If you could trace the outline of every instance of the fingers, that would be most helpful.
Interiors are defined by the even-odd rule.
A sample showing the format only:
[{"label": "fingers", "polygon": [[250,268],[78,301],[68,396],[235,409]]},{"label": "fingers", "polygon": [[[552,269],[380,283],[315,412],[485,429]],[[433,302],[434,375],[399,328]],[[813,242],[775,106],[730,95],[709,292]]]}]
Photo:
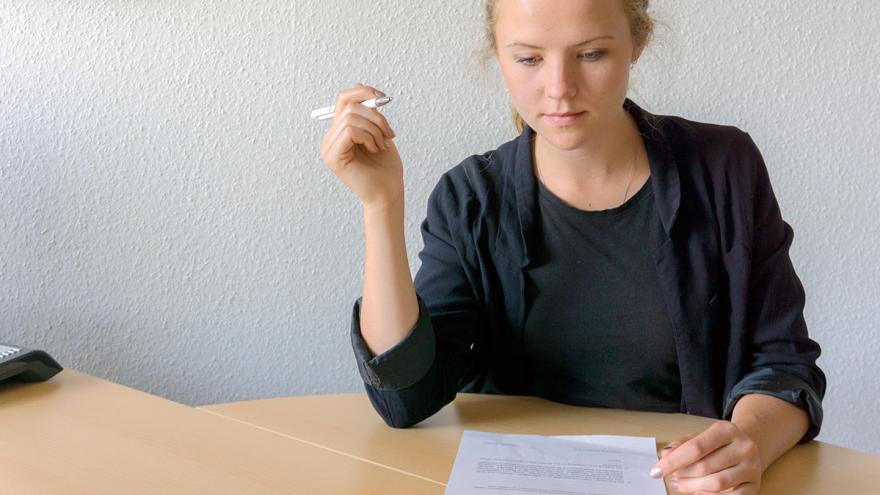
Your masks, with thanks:
[{"label": "fingers", "polygon": [[760,487],[758,483],[748,482],[740,485],[735,489],[728,494],[731,495],[758,495]]},{"label": "fingers", "polygon": [[715,423],[706,430],[685,442],[661,458],[652,470],[651,475],[657,478],[671,474],[681,469],[694,464],[712,452],[731,443],[738,432],[735,426],[728,422],[719,421]]},{"label": "fingers", "polygon": [[696,462],[675,472],[675,476],[679,478],[697,478],[711,475],[732,467],[738,464],[741,458],[731,449],[722,448],[717,450]]},{"label": "fingers", "polygon": [[395,134],[386,119],[377,109],[369,108],[359,104],[347,105],[343,110],[337,109],[330,131],[327,132],[331,134],[343,127],[359,123],[358,126],[363,128],[374,134],[377,141],[394,138]]},{"label": "fingers", "polygon": [[757,448],[752,440],[740,438],[704,457],[695,463],[680,469],[676,472],[677,476],[686,478],[701,477],[709,475],[737,465],[743,465],[751,470],[760,469]]},{"label": "fingers", "polygon": [[670,443],[661,449],[659,455],[661,459],[662,459],[668,455],[674,450],[692,438],[693,438],[693,435],[689,435],[680,438]]},{"label": "fingers", "polygon": [[336,107],[334,114],[334,125],[337,120],[349,113],[355,113],[361,115],[369,120],[382,130],[386,138],[394,138],[394,133],[383,115],[376,108],[368,108],[358,103],[380,96],[384,96],[384,93],[374,88],[359,83],[352,88],[340,92],[337,98]]},{"label": "fingers", "polygon": [[349,125],[342,129],[336,142],[344,151],[351,148],[354,145],[363,145],[370,153],[377,153],[382,150],[385,142],[376,140],[373,134],[367,130],[356,125]]},{"label": "fingers", "polygon": [[351,162],[351,157],[346,159],[345,156],[351,153],[355,145],[362,145],[369,153],[378,153],[382,151],[375,142],[373,136],[368,132],[363,129],[353,126],[343,127],[336,139],[329,143],[323,154],[324,160],[328,168],[335,172],[339,170],[346,164]]},{"label": "fingers", "polygon": [[382,130],[371,120],[362,115],[355,113],[346,113],[340,120],[328,133],[329,139],[329,143],[334,143],[341,139],[348,142],[349,147],[354,144],[363,144],[370,152],[376,152],[380,149],[387,149],[385,142],[386,138]]},{"label": "fingers", "polygon": [[337,101],[332,125],[322,140],[321,150],[323,159],[331,168],[335,168],[337,161],[346,154],[351,152],[355,145],[362,145],[368,152],[375,153],[388,149],[387,139],[392,139],[395,135],[384,116],[375,109],[365,107],[358,103],[383,94],[373,88],[359,84],[351,88],[340,92]]},{"label": "fingers", "polygon": [[743,493],[756,493],[756,491],[746,491],[749,486],[756,487],[757,485],[752,482],[752,473],[746,466],[740,465],[735,466],[707,476],[695,478],[687,478],[679,476],[672,480],[670,480],[670,484],[676,491],[684,493],[717,493],[724,492],[734,487],[738,490],[743,490]]},{"label": "fingers", "polygon": [[681,493],[694,493],[707,494],[722,493],[756,494],[760,485],[761,471],[760,459],[756,443],[731,422],[718,421],[696,436],[683,438],[670,443],[660,454],[660,460],[650,474],[655,477],[672,475],[669,483],[672,488]]},{"label": "fingers", "polygon": [[338,93],[335,105],[335,115],[337,115],[347,107],[355,103],[358,103],[384,94],[382,92],[374,88],[357,82],[353,87],[342,90]]}]

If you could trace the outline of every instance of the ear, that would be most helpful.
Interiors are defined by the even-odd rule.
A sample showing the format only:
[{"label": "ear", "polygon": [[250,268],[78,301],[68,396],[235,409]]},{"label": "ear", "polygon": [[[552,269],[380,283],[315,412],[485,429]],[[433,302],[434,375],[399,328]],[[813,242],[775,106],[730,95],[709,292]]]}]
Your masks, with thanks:
[{"label": "ear", "polygon": [[644,49],[644,45],[639,47],[635,47],[633,51],[631,60],[631,64],[635,64],[639,59]]}]

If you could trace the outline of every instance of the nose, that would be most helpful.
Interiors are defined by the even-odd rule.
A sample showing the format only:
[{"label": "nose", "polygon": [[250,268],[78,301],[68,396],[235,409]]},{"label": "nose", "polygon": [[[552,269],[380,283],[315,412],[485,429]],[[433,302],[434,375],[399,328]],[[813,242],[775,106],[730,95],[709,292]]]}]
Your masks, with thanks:
[{"label": "nose", "polygon": [[568,63],[564,60],[547,63],[545,66],[547,69],[545,89],[546,96],[553,99],[560,99],[573,97],[577,92],[576,76],[573,73],[574,69],[573,64]]}]

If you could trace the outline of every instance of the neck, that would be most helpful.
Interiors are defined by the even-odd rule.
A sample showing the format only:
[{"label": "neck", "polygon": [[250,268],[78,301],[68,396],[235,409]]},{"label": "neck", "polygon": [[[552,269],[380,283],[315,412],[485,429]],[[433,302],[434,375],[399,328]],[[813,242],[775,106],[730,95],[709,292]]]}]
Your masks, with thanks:
[{"label": "neck", "polygon": [[611,126],[590,136],[589,143],[576,150],[560,150],[551,146],[538,135],[535,139],[533,151],[535,174],[552,193],[571,206],[584,210],[603,210],[616,207],[624,202],[642,186],[651,174],[646,153],[636,124],[626,111],[618,124]]},{"label": "neck", "polygon": [[613,125],[596,132],[583,147],[572,150],[560,150],[547,143],[540,135],[536,135],[533,150],[535,166],[545,183],[550,182],[577,187],[598,187],[631,174],[634,161],[634,151],[640,147],[639,132],[636,124],[624,109]]}]

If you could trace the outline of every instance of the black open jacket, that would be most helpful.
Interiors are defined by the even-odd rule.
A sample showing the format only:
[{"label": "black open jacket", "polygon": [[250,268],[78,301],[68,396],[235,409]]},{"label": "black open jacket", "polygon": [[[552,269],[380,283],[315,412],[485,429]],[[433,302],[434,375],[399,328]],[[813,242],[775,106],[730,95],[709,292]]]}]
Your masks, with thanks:
[{"label": "black open jacket", "polygon": [[[678,117],[651,115],[627,99],[624,106],[637,121],[649,158],[655,204],[667,237],[654,256],[673,330],[682,384],[681,412],[729,420],[738,397],[752,393],[768,394],[798,405],[808,413],[812,426],[803,441],[814,438],[821,425],[826,378],[816,364],[820,346],[809,338],[803,315],[805,296],[788,254],[793,236],[792,228],[782,219],[762,157],[749,136],[735,127],[698,123]],[[379,356],[372,356],[359,332],[359,300],[353,309],[352,340],[359,368],[373,405],[389,426],[406,427],[423,420],[453,400],[457,391],[521,394],[524,357],[521,344],[525,315],[525,272],[536,244],[537,189],[530,141],[535,131],[528,128],[517,138],[488,153],[471,156],[443,176],[429,198],[427,217],[421,226],[424,243],[415,283],[420,305],[419,320],[404,341]]]}]

